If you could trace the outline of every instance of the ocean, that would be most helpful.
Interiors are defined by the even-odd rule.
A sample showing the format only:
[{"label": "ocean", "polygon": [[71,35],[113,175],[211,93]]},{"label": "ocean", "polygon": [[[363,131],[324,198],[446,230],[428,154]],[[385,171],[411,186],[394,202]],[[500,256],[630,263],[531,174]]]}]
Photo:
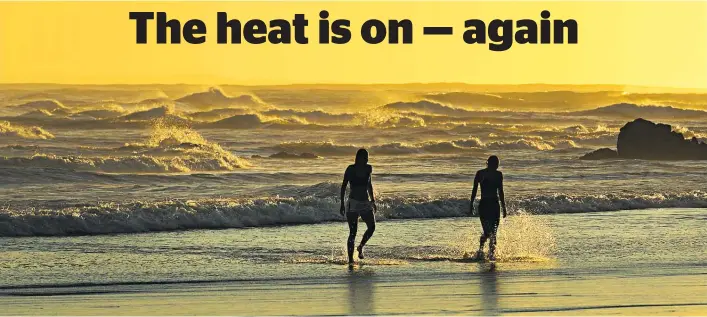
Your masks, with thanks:
[{"label": "ocean", "polygon": [[[0,299],[9,314],[52,312],[70,314],[156,314],[164,312],[214,314],[423,314],[568,313],[627,312],[637,314],[656,311],[666,314],[705,312],[705,238],[707,161],[579,160],[583,154],[602,147],[615,148],[620,127],[638,117],[673,125],[673,130],[704,141],[707,135],[707,106],[703,94],[628,92],[613,86],[564,88],[569,90],[548,91],[532,86],[484,87],[476,89],[432,85],[344,86],[102,86],[0,85],[0,198]],[[351,272],[344,266],[347,229],[338,211],[342,175],[359,148],[369,149],[378,206],[378,228],[368,247],[368,257]],[[474,174],[491,154],[500,157],[510,215],[501,223],[498,262],[494,267],[468,259],[478,245],[479,219],[466,215]],[[221,306],[204,302],[161,309],[150,306],[163,301],[129,301],[131,294],[182,293],[233,292],[231,300],[249,305]],[[417,298],[396,288],[412,283],[433,294],[437,282],[453,288],[486,287],[492,291]],[[297,287],[311,287],[316,296],[290,307],[269,305],[263,298],[278,298]],[[636,286],[664,282],[677,297],[662,297]],[[120,301],[115,306],[77,304],[87,296],[93,301]],[[385,296],[412,303],[400,310]],[[59,299],[74,302],[75,311],[61,306]],[[448,311],[433,303],[448,297]],[[338,291],[347,301],[329,303]],[[450,300],[466,298],[468,307]],[[605,285],[608,293],[601,295],[597,285]],[[550,295],[558,301],[541,300]]]}]

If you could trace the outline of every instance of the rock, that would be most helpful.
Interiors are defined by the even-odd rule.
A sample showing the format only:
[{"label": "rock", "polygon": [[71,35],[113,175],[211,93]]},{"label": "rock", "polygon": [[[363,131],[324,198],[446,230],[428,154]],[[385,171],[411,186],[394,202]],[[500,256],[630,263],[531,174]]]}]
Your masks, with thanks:
[{"label": "rock", "polygon": [[610,149],[601,149],[584,155],[580,159],[592,160],[618,158],[625,159],[670,160],[707,160],[707,144],[700,142],[697,138],[685,139],[683,134],[673,131],[671,125],[656,123],[640,118],[628,123],[621,128],[618,136],[616,153]]},{"label": "rock", "polygon": [[637,159],[664,160],[707,160],[707,144],[701,143],[696,139],[690,140],[686,140],[683,134],[672,131],[672,126],[665,124],[658,124],[640,118],[628,123],[621,128],[618,138],[617,145],[618,156],[622,158]]},{"label": "rock", "polygon": [[585,160],[596,160],[611,159],[615,159],[619,158],[618,156],[618,152],[615,150],[607,148],[602,148],[586,154],[581,157],[580,158],[580,159]]}]

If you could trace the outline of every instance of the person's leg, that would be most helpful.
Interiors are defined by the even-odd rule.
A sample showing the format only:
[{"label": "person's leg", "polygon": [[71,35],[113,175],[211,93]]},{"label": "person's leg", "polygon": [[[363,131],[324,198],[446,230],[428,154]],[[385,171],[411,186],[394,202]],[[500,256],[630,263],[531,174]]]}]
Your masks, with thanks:
[{"label": "person's leg", "polygon": [[489,258],[490,260],[494,260],[496,259],[496,255],[497,237],[495,233],[490,237],[489,252]]},{"label": "person's leg", "polygon": [[493,215],[489,220],[490,239],[489,252],[489,260],[495,260],[495,254],[497,238],[497,232],[500,220],[500,206],[494,206]]},{"label": "person's leg", "polygon": [[483,249],[483,247],[485,243],[489,236],[488,220],[482,215],[479,216],[479,217],[482,227],[482,233],[480,237],[480,249]]},{"label": "person's leg", "polygon": [[483,256],[483,252],[484,246],[486,242],[490,235],[489,223],[487,217],[485,217],[485,215],[480,213],[480,216],[479,216],[483,231],[479,239],[479,248],[476,255],[476,258],[482,258]]},{"label": "person's leg", "polygon": [[483,253],[483,248],[487,240],[491,234],[491,229],[489,225],[488,212],[488,203],[483,200],[479,202],[478,211],[479,217],[482,227],[483,232],[480,238],[480,242],[479,251]]},{"label": "person's leg", "polygon": [[355,212],[347,212],[346,215],[349,228],[349,236],[347,242],[348,261],[350,264],[354,262],[353,257],[355,240],[357,232],[358,220],[359,215]]},{"label": "person's leg", "polygon": [[359,258],[362,259],[364,258],[363,252],[363,248],[368,241],[372,236],[375,230],[376,223],[375,222],[375,216],[372,210],[370,211],[362,212],[361,215],[362,220],[366,223],[367,229],[363,236],[360,244],[357,249],[359,253]]}]

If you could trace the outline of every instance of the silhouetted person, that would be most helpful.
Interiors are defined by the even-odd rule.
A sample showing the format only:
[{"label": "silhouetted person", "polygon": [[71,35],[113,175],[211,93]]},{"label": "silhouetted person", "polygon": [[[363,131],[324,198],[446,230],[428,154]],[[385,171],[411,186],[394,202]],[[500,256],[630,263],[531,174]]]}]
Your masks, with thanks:
[{"label": "silhouetted person", "polygon": [[[359,149],[356,154],[355,164],[348,166],[345,172],[343,182],[341,188],[341,204],[340,213],[346,217],[350,231],[347,243],[348,258],[349,264],[353,264],[354,245],[357,231],[359,216],[366,223],[367,228],[357,249],[359,254],[360,259],[364,259],[363,248],[375,231],[375,222],[374,211],[376,210],[375,201],[371,179],[372,170],[372,166],[368,164],[368,152],[364,149]],[[345,197],[346,188],[349,183],[351,188],[348,201],[345,204]]]},{"label": "silhouetted person", "polygon": [[504,219],[507,215],[503,188],[503,174],[498,169],[500,163],[497,156],[490,156],[487,161],[487,168],[477,171],[474,179],[474,183],[471,197],[470,212],[473,215],[474,202],[477,192],[478,186],[481,185],[481,196],[478,213],[483,229],[483,233],[480,238],[480,245],[476,255],[477,258],[483,258],[483,250],[485,242],[490,239],[489,252],[489,260],[495,260],[496,235],[500,219],[500,213],[502,208]]}]

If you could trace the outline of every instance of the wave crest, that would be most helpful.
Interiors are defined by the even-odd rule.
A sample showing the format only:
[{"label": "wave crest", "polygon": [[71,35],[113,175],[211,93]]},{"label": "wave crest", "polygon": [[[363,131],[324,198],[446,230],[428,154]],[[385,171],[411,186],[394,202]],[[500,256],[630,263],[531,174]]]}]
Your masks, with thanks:
[{"label": "wave crest", "polygon": [[[571,149],[580,147],[572,140],[544,141],[540,138],[526,138],[510,141],[495,141],[486,143],[475,137],[450,141],[431,141],[413,144],[398,142],[387,143],[365,147],[373,154],[382,155],[432,154],[445,154],[464,153],[486,149],[493,150],[529,150],[546,151],[558,149]],[[316,142],[296,141],[298,142],[285,142],[271,148],[272,150],[296,153],[312,153],[324,156],[335,156],[352,155],[361,146],[349,144],[337,144],[332,141]]]},{"label": "wave crest", "polygon": [[109,157],[58,156],[49,154],[37,154],[30,157],[0,157],[0,166],[13,167],[52,168],[111,173],[157,173],[180,172],[209,171],[229,171],[242,167],[242,160],[234,161],[225,157],[214,157],[210,158],[198,157],[157,157],[145,155],[135,156]]},{"label": "wave crest", "polygon": [[111,173],[153,173],[176,172],[213,171],[229,171],[250,165],[247,161],[222,148],[219,144],[208,141],[197,132],[186,126],[176,124],[166,120],[154,120],[150,135],[144,143],[138,143],[126,144],[122,147],[110,150],[123,156],[94,157],[74,156],[61,156],[50,154],[36,154],[30,157],[9,157],[0,158],[0,166],[17,167],[52,168]]},{"label": "wave crest", "polygon": [[[478,144],[472,139],[470,140],[446,141],[434,141],[412,144],[397,142],[388,143],[366,147],[371,153],[379,155],[397,155],[420,154],[443,154],[460,153],[478,150],[478,148],[471,146]],[[286,142],[278,145],[272,148],[277,151],[283,151],[299,153],[312,153],[324,156],[338,156],[353,155],[360,147],[355,145],[345,144],[337,144],[331,141],[319,142],[307,142],[300,141],[296,142]]]},{"label": "wave crest", "polygon": [[0,121],[0,137],[5,137],[29,139],[53,139],[54,135],[45,130],[40,127],[34,126],[29,127],[14,125],[9,122],[5,121]]},{"label": "wave crest", "polygon": [[[222,199],[152,202],[110,203],[95,205],[84,205],[62,208],[35,208],[27,210],[13,210],[9,208],[0,211],[0,236],[64,235],[126,233],[192,229],[253,227],[294,224],[309,224],[341,220],[338,209],[340,203],[337,198],[338,185],[331,183],[321,183],[316,185],[287,189],[293,197],[276,196],[257,199]],[[576,196],[570,195],[544,195],[520,198],[507,202],[512,215],[590,212],[653,208],[707,208],[707,192],[696,191],[684,193],[668,194]],[[414,198],[394,196],[381,196],[378,200],[379,211],[378,218],[382,220],[393,219],[464,217],[469,207],[468,198],[446,197],[436,198],[422,197]]]}]

